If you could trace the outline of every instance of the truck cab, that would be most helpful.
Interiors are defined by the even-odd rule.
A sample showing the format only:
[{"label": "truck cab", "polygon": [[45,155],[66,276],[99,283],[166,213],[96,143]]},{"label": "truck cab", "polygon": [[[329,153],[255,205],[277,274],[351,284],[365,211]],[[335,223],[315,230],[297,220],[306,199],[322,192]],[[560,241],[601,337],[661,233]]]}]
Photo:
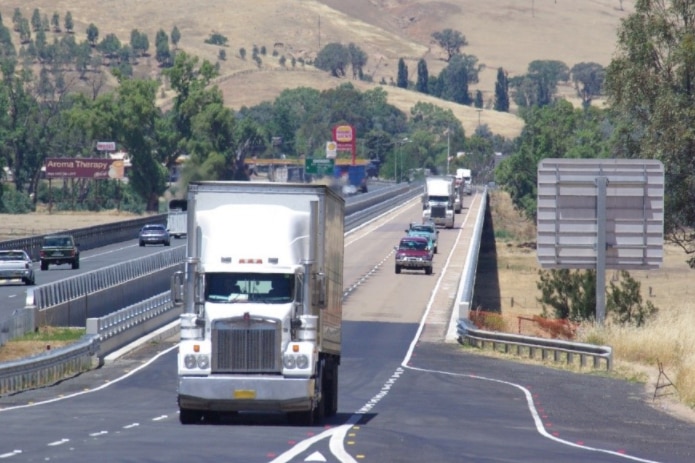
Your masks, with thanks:
[{"label": "truck cab", "polygon": [[422,215],[423,223],[430,220],[438,226],[443,226],[447,228],[454,228],[455,200],[454,179],[449,176],[442,176],[440,177],[429,177],[426,179],[425,192],[423,196],[423,213]]}]

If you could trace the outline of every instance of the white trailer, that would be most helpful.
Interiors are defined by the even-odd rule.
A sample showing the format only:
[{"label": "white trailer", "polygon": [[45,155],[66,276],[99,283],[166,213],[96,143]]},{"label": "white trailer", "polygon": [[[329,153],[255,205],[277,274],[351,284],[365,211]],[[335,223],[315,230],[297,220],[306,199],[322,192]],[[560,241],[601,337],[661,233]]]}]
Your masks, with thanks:
[{"label": "white trailer", "polygon": [[449,176],[426,177],[425,192],[423,196],[423,221],[431,220],[437,225],[452,229],[454,225],[454,211],[455,197],[454,178]]},{"label": "white trailer", "polygon": [[337,412],[338,388],[338,368],[341,357],[344,233],[344,200],[325,185],[249,182],[193,182],[188,189],[188,235],[185,281],[182,273],[175,275],[172,287],[173,298],[184,305],[181,321],[181,338],[178,356],[178,400],[181,424],[194,423],[221,413],[242,411],[287,412],[291,422],[309,425]]},{"label": "white trailer", "polygon": [[187,201],[184,199],[174,199],[169,202],[167,217],[167,223],[166,227],[171,237],[180,238],[186,235],[187,231]]},{"label": "white trailer", "polygon": [[459,168],[457,170],[456,177],[459,182],[463,185],[463,192],[467,195],[472,195],[472,173],[470,169]]}]

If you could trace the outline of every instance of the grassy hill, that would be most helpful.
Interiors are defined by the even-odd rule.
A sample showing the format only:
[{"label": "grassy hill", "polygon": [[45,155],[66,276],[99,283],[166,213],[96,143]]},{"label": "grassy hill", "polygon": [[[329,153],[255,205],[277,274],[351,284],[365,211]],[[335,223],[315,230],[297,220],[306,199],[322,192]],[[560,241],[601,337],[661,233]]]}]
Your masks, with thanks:
[{"label": "grassy hill", "polygon": [[[169,0],[165,3],[142,0],[4,0],[0,5],[3,23],[11,28],[13,13],[17,7],[28,20],[36,8],[50,19],[57,12],[62,22],[69,10],[75,23],[74,31],[78,41],[85,39],[87,26],[92,23],[98,27],[101,38],[110,33],[116,34],[123,43],[128,43],[133,28],[147,34],[153,54],[155,33],[162,28],[169,35],[175,25],[181,32],[180,49],[213,62],[218,62],[219,47],[203,42],[213,33],[223,34],[229,40],[224,61],[220,61],[221,75],[217,82],[229,106],[236,109],[274,99],[283,89],[304,86],[325,90],[348,80],[334,79],[310,66],[282,67],[279,63],[280,56],[310,59],[329,42],[354,43],[368,53],[369,59],[365,72],[372,77],[374,83],[352,82],[360,88],[396,81],[398,59],[405,58],[412,81],[417,77],[417,60],[425,58],[430,75],[436,75],[446,65],[442,51],[431,39],[432,32],[453,28],[465,35],[469,44],[462,51],[476,56],[485,67],[480,76],[480,83],[471,90],[482,90],[486,102],[492,102],[497,69],[502,66],[511,76],[525,74],[529,62],[538,59],[562,60],[570,67],[580,62],[593,61],[607,66],[613,53],[618,22],[633,10],[634,0],[584,0],[580,2],[549,0],[414,0],[322,0],[200,0]],[[472,108],[444,102],[462,122],[467,133],[472,133],[479,122],[488,125],[493,132],[509,137],[517,136],[522,126],[521,120],[510,114],[502,114],[486,109],[480,114]],[[418,101],[438,101],[417,93],[386,85],[390,102],[406,112]],[[159,72],[156,59],[150,57],[141,59],[135,70],[138,75],[156,77]],[[260,69],[249,57],[254,45],[267,49]],[[568,86],[559,88],[562,94],[573,97],[573,88]],[[164,104],[171,95],[165,87],[161,95]],[[249,51],[245,60],[239,56],[239,48]]]}]

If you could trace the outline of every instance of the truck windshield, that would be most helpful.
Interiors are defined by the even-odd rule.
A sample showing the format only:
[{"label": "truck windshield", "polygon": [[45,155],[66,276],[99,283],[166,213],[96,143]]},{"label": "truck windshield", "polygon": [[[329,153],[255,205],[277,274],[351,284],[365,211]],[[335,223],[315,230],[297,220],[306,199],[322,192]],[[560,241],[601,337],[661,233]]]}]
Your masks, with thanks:
[{"label": "truck windshield", "polygon": [[433,202],[447,202],[449,198],[446,196],[429,196],[429,200]]},{"label": "truck windshield", "polygon": [[287,303],[293,301],[294,287],[294,276],[289,274],[244,273],[208,273],[205,277],[205,300],[209,302],[224,303],[247,302],[280,303]]}]

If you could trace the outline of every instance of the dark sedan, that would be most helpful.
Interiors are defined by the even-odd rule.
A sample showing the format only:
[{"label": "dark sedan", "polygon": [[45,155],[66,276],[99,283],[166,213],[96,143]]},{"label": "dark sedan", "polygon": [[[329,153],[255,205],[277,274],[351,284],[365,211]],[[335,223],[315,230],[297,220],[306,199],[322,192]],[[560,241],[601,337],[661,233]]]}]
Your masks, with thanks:
[{"label": "dark sedan", "polygon": [[170,246],[170,234],[164,225],[154,224],[150,224],[142,227],[139,233],[139,246],[143,246],[151,244],[162,244],[165,246]]}]

